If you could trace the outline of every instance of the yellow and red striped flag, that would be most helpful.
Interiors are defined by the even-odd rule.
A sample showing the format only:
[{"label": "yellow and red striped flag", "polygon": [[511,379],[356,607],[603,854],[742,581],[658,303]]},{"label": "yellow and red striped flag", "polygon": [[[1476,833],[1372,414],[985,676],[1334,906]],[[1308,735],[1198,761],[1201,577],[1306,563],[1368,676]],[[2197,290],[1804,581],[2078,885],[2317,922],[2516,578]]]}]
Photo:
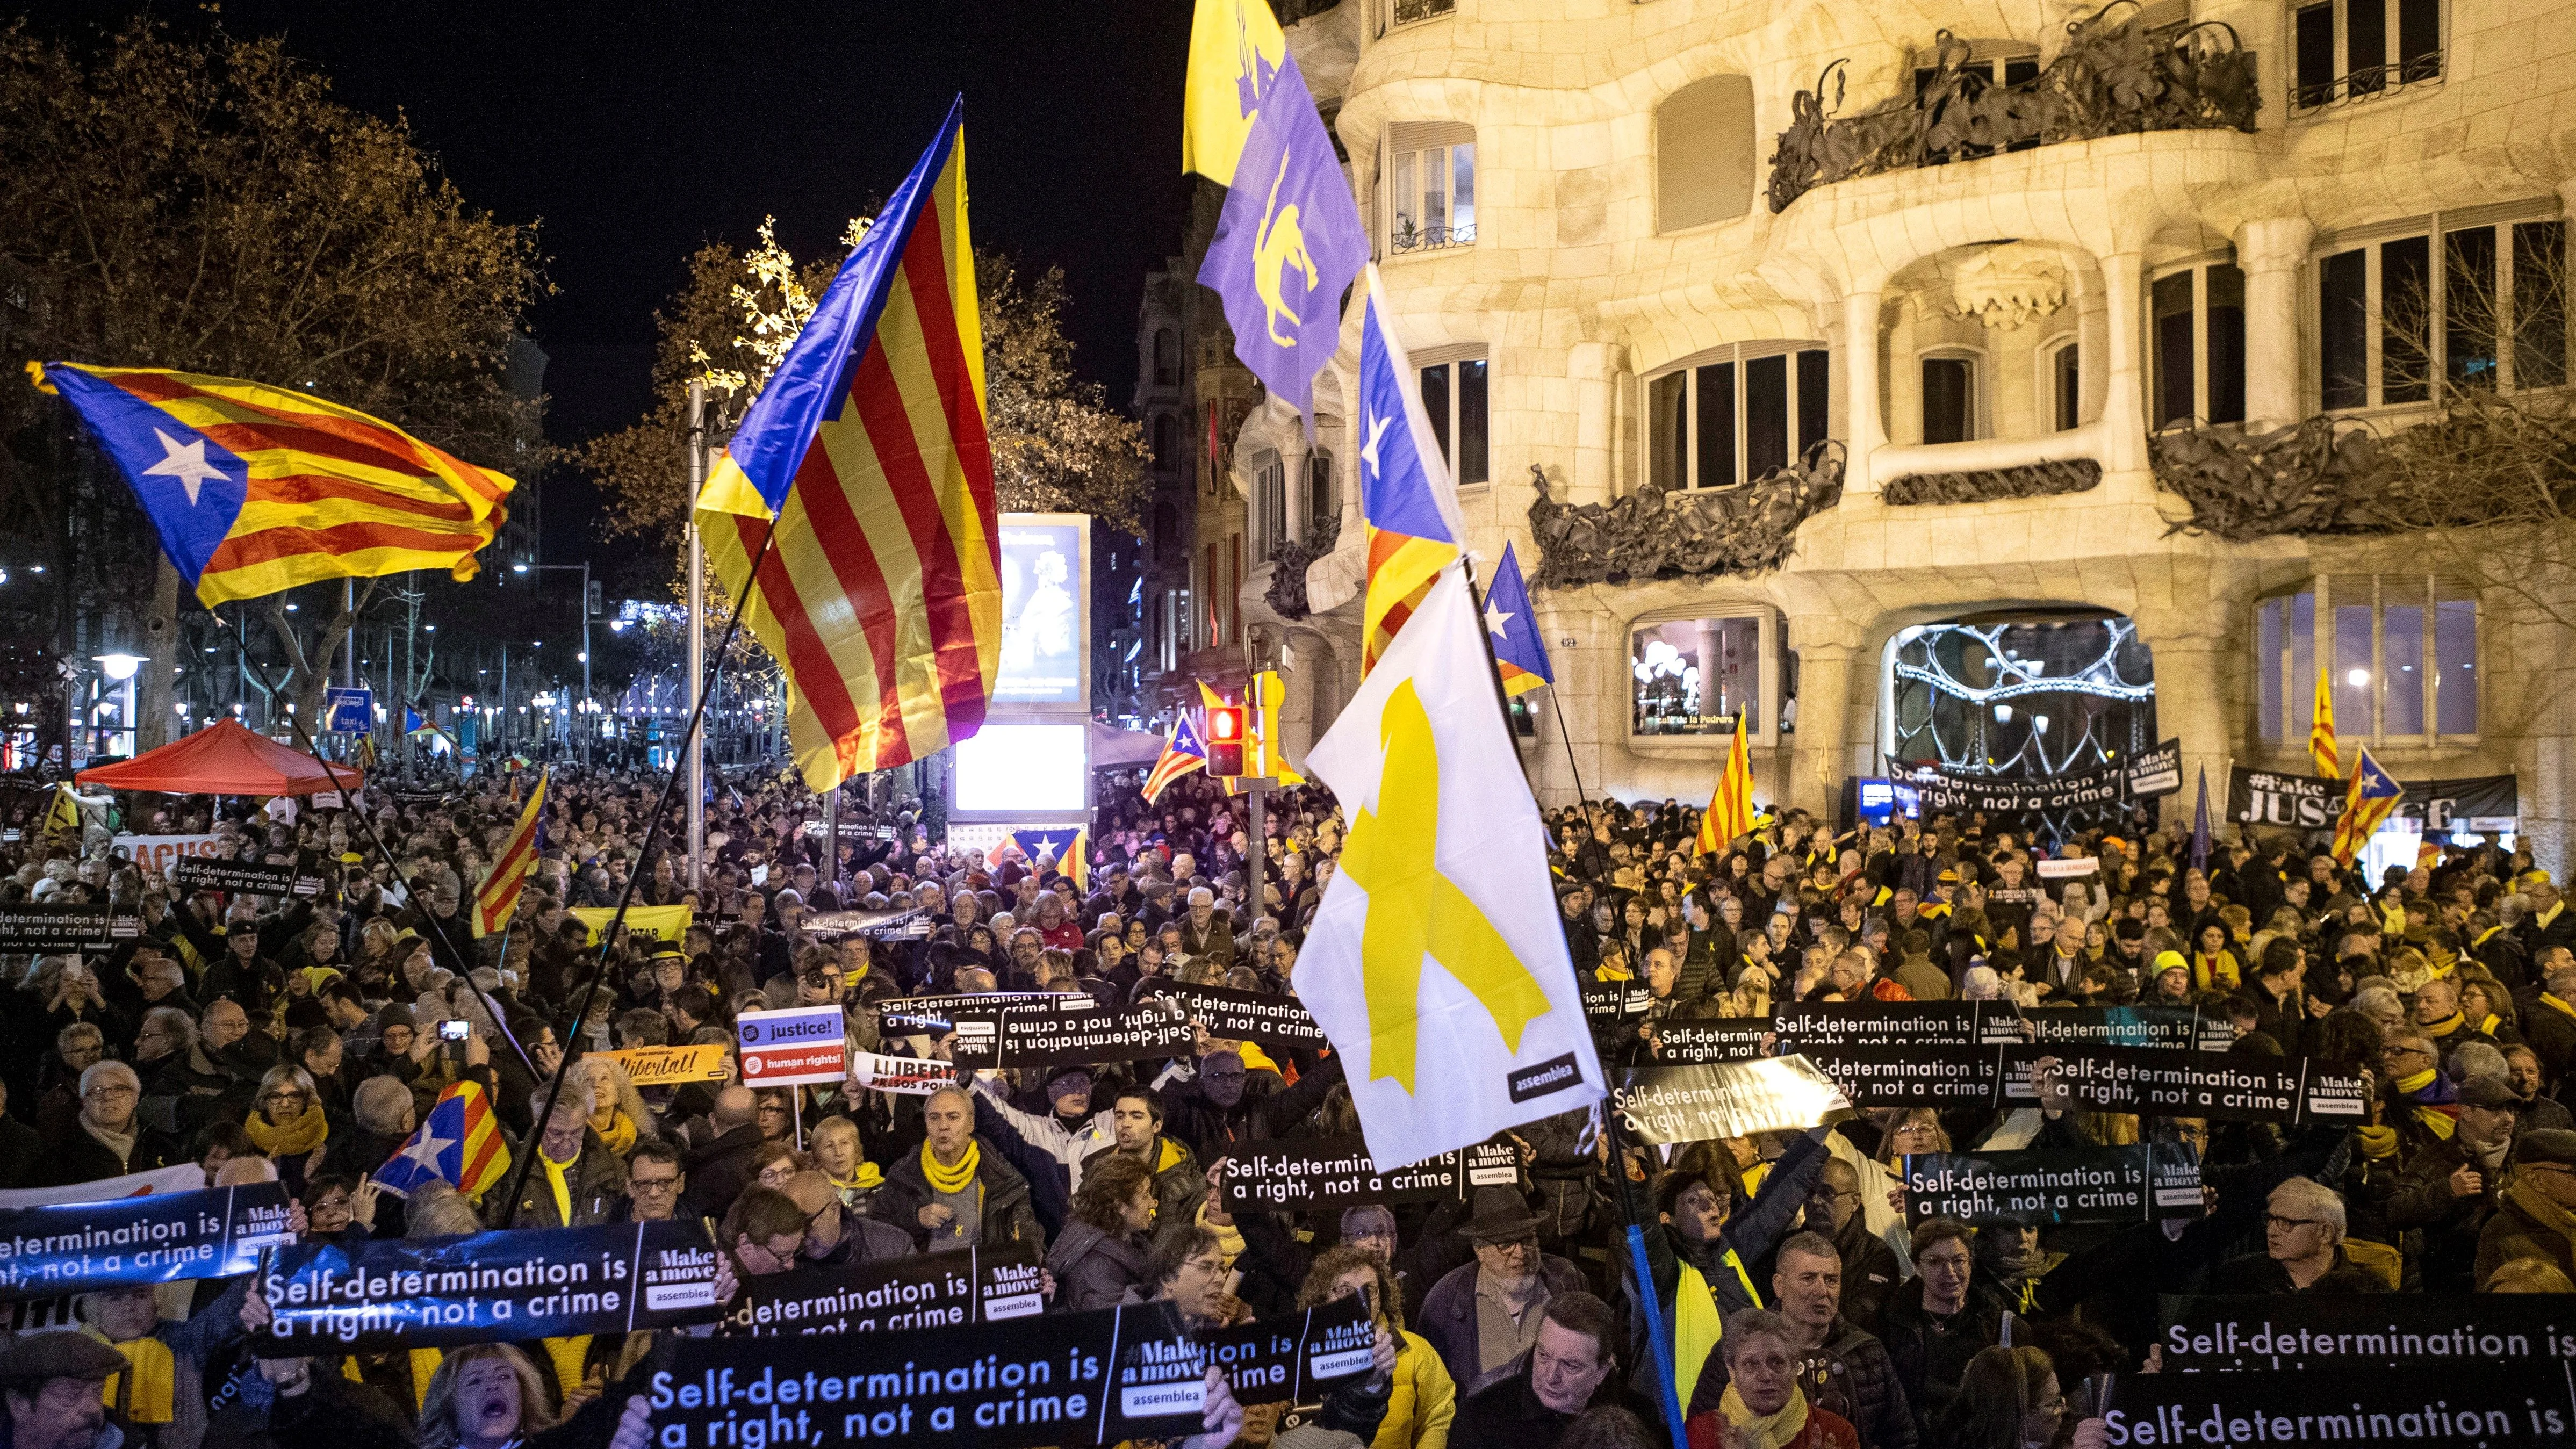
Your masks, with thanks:
[{"label": "yellow and red striped flag", "polygon": [[1001,627],[998,521],[985,413],[984,357],[967,215],[961,97],[923,158],[846,261],[734,436],[695,503],[710,562],[729,589],[742,590],[774,519],[775,531],[742,620],[788,674],[790,744],[807,785],[824,791],[853,775],[920,759],[977,732],[993,690]]},{"label": "yellow and red striped flag", "polygon": [[1755,823],[1746,721],[1749,711],[1739,706],[1735,732],[1722,776],[1704,813],[1696,843],[1696,853],[1704,855],[1722,852],[1736,839],[1753,831]]},{"label": "yellow and red striped flag", "polygon": [[473,934],[479,938],[505,927],[515,911],[525,883],[542,847],[540,837],[546,782],[542,775],[526,803],[506,844],[476,893],[472,920]]},{"label": "yellow and red striped flag", "polygon": [[65,397],[118,466],[156,531],[163,551],[205,605],[270,595],[308,582],[437,568],[462,581],[477,573],[476,553],[508,518],[503,502],[516,481],[504,473],[466,463],[373,416],[297,391],[248,381],[155,369],[30,362],[27,369],[39,389]]},{"label": "yellow and red striped flag", "polygon": [[2313,765],[2318,775],[2327,779],[2343,779],[2333,712],[2330,670],[2321,665],[2315,688],[2309,746]]}]

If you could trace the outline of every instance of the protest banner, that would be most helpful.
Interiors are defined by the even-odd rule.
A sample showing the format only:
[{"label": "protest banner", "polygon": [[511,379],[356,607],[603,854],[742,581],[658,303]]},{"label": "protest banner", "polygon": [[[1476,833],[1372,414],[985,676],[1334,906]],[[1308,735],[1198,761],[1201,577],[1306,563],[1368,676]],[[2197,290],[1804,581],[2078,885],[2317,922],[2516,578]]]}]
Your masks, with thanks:
[{"label": "protest banner", "polygon": [[123,1284],[151,1284],[228,1277],[253,1271],[261,1249],[292,1243],[284,1186],[271,1182],[192,1191],[156,1192],[110,1200],[0,1210],[0,1296],[42,1296]]},{"label": "protest banner", "polygon": [[1809,1128],[1850,1115],[1851,1102],[1824,1073],[1800,1056],[1784,1056],[1746,1062],[1636,1067],[1623,1072],[1613,1089],[1613,1101],[1638,1141],[1656,1145],[1748,1136],[1756,1132]]},{"label": "protest banner", "polygon": [[2356,1125],[2366,1123],[2370,1096],[2362,1077],[2330,1073],[2307,1057],[2267,1057],[2073,1043],[2047,1047],[2002,1047],[1999,1107],[2035,1105],[2031,1069],[2040,1058],[2056,1057],[2058,1077],[2073,1090],[2075,1104],[2091,1111],[2205,1117],[2221,1120]]},{"label": "protest banner", "polygon": [[2299,1371],[2345,1364],[2381,1365],[2480,1360],[2512,1364],[2528,1375],[2555,1375],[2576,1359],[2576,1318],[2569,1315],[2567,1298],[2536,1294],[2406,1294],[2370,1294],[2366,1300],[2328,1295],[2160,1296],[2158,1346],[2168,1372]]},{"label": "protest banner", "polygon": [[185,834],[151,835],[119,834],[112,839],[113,850],[131,859],[138,868],[148,873],[166,875],[180,859],[217,853],[224,847],[227,837],[216,834]]},{"label": "protest banner", "polygon": [[[2099,1412],[2111,1446],[2235,1446],[2259,1443],[2384,1445],[2403,1444],[2430,1449],[2485,1449],[2514,1444],[2566,1444],[2576,1433],[2576,1376],[2493,1361],[2468,1360],[2441,1364],[2332,1363],[2294,1374],[2184,1373],[2123,1374],[2110,1378]],[[2365,1318],[2371,1309],[2347,1297],[2353,1316]]]},{"label": "protest banner", "polygon": [[1068,1063],[1092,1064],[1189,1055],[1196,1049],[1197,1031],[1179,1010],[1148,1001],[1124,1011],[1062,1011],[1015,1006],[1003,1008],[993,1036],[985,1039],[961,1020],[951,1052],[957,1063],[974,1068],[1047,1066]]},{"label": "protest banner", "polygon": [[[629,939],[639,945],[649,940],[676,947],[680,945],[693,918],[693,907],[686,905],[665,906],[631,906],[626,909],[623,924]],[[618,915],[616,909],[608,907],[572,907],[568,913],[583,922],[587,929],[587,946],[597,947],[609,922]]]},{"label": "protest banner", "polygon": [[1902,1164],[1908,1216],[1915,1224],[1935,1216],[1959,1218],[1974,1225],[2037,1226],[2078,1222],[2133,1223],[2171,1219],[2194,1220],[2204,1216],[2198,1155],[2182,1143],[2155,1142],[2113,1147],[1920,1154],[1906,1156]]},{"label": "protest banner", "polygon": [[77,1203],[102,1203],[149,1194],[194,1191],[205,1188],[206,1174],[202,1167],[192,1161],[140,1173],[52,1187],[0,1190],[0,1210]]},{"label": "protest banner", "polygon": [[642,1369],[657,1449],[749,1449],[756,1444],[832,1449],[902,1440],[915,1449],[1037,1449],[1041,1446],[1179,1439],[1202,1431],[1205,1360],[1171,1303],[1152,1302],[1117,1308],[899,1333],[766,1337],[661,1337]]},{"label": "protest banner", "polygon": [[1291,996],[1277,996],[1210,986],[1192,986],[1176,982],[1156,987],[1151,996],[1171,1001],[1185,1016],[1202,1024],[1212,1038],[1296,1049],[1323,1049],[1329,1042],[1304,1006]]},{"label": "protest banner", "polygon": [[882,1262],[857,1262],[836,1266],[802,1265],[788,1272],[745,1279],[738,1301],[721,1321],[723,1332],[756,1335],[848,1333],[947,1327],[1031,1316],[1045,1311],[1041,1291],[1042,1259],[1034,1246],[1014,1244],[991,1250],[970,1249]]},{"label": "protest banner", "polygon": [[728,1079],[727,1048],[717,1045],[643,1047],[587,1054],[618,1062],[636,1087],[666,1086],[705,1081],[722,1081]]},{"label": "protest banner", "polygon": [[2237,1038],[2232,1024],[2223,1014],[2198,1008],[2150,1005],[2018,1008],[2009,1002],[1980,1003],[1979,1041],[1997,1045],[2090,1042],[2120,1046],[2180,1050],[2227,1051]]},{"label": "protest banner", "polygon": [[2063,775],[2040,779],[2018,779],[1950,774],[1930,769],[1916,769],[1904,779],[1919,792],[1920,808],[1926,813],[2012,815],[2117,804],[2125,782],[2124,770],[2115,766],[2079,775]]},{"label": "protest banner", "polygon": [[103,951],[111,949],[115,941],[141,935],[139,916],[117,914],[107,902],[91,904],[23,904],[0,906],[0,953]]},{"label": "protest banner", "polygon": [[1299,1211],[1415,1201],[1463,1201],[1480,1186],[1511,1186],[1519,1182],[1519,1154],[1512,1142],[1485,1143],[1398,1168],[1381,1170],[1370,1157],[1362,1134],[1259,1141],[1238,1145],[1228,1159],[1221,1186],[1228,1211]]},{"label": "protest banner", "polygon": [[1674,1021],[1669,1019],[1654,1027],[1655,1058],[1658,1065],[1691,1065],[1707,1063],[1751,1061],[1764,1056],[1764,1039],[1772,1034],[1769,1020]]},{"label": "protest banner", "polygon": [[1980,1045],[1980,1002],[1965,1001],[1908,1003],[1799,1003],[1783,1001],[1775,1006],[1772,1023],[1782,1051],[1802,1051],[1809,1048],[1968,1047]]},{"label": "protest banner", "polygon": [[168,872],[172,884],[183,891],[210,890],[228,893],[249,893],[276,896],[312,897],[318,894],[322,882],[319,876],[300,872],[293,864],[229,860],[209,854],[180,858]]},{"label": "protest banner", "polygon": [[[2314,776],[2263,771],[2235,765],[2229,772],[2226,817],[2240,824],[2289,826],[2306,829],[2331,829],[2343,810],[2347,792],[2346,781]],[[2509,775],[2400,782],[2404,791],[2396,816],[2424,821],[2426,831],[2442,833],[2473,827],[2471,821],[2512,819],[2519,815],[2518,777]]]},{"label": "protest banner", "polygon": [[2171,739],[2152,749],[2138,752],[2129,759],[2125,767],[2128,794],[2134,799],[2144,799],[2179,793],[2182,787],[2182,751],[2179,739]]},{"label": "protest banner", "polygon": [[1581,983],[1580,988],[1584,1015],[1588,1021],[1597,1024],[1644,1021],[1653,999],[1650,988],[1641,980]]},{"label": "protest banner", "polygon": [[815,913],[804,918],[801,929],[820,938],[831,939],[853,936],[890,941],[927,940],[944,920],[924,906],[895,910],[851,910]]},{"label": "protest banner", "polygon": [[283,1250],[261,1273],[260,1285],[273,1313],[271,1329],[251,1341],[257,1357],[374,1352],[653,1329],[713,1321],[722,1312],[713,1289],[721,1259],[698,1224],[646,1222],[579,1228],[488,1232],[452,1238],[367,1241],[352,1247],[314,1241]]},{"label": "protest banner", "polygon": [[1032,1011],[1063,1013],[1100,1010],[1098,1001],[1088,993],[988,992],[901,998],[884,1002],[878,1008],[882,1035],[925,1035],[937,1038],[953,1032],[989,1043],[997,1034],[1003,1009],[1017,1007]]},{"label": "protest banner", "polygon": [[846,1026],[839,1006],[825,1006],[742,1012],[735,1023],[743,1083],[753,1087],[785,1086],[812,1083],[838,1084],[847,1077]]},{"label": "protest banner", "polygon": [[1366,1296],[1356,1296],[1277,1320],[1264,1320],[1201,1333],[1197,1338],[1209,1366],[1224,1370],[1237,1402],[1302,1404],[1314,1401],[1338,1385],[1369,1374],[1375,1326]]},{"label": "protest banner", "polygon": [[869,1089],[907,1095],[928,1095],[942,1086],[958,1084],[955,1064],[944,1060],[900,1057],[877,1053],[852,1051],[849,1057],[849,1080]]},{"label": "protest banner", "polygon": [[1893,1107],[1980,1108],[1992,1106],[1999,1088],[2001,1048],[1970,1046],[1910,1047],[1901,1046],[1829,1047],[1809,1043],[1794,1048],[1843,1091],[1853,1108]]}]

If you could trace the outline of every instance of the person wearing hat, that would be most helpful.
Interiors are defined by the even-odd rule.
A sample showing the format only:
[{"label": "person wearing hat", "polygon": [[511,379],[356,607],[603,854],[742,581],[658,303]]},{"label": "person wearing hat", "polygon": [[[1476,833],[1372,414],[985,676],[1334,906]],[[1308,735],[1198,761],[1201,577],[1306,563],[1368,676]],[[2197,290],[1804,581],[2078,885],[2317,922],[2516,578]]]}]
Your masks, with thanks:
[{"label": "person wearing hat", "polygon": [[2494,1076],[2474,1076],[2459,1086],[2457,1126],[2453,1134],[2426,1142],[2407,1162],[2383,1210],[2390,1228],[2420,1230],[2421,1290],[2430,1293],[2469,1293],[2477,1287],[2474,1270],[2481,1232],[2497,1210],[2507,1156],[2512,1148],[2519,1104],[2508,1081]]},{"label": "person wearing hat", "polygon": [[2164,950],[2154,958],[2152,983],[2143,1004],[2189,1006],[2194,999],[2192,964],[2179,951]]},{"label": "person wearing hat", "polygon": [[1474,1248],[1476,1261],[1448,1272],[1428,1291],[1418,1331],[1436,1350],[1463,1393],[1482,1386],[1488,1376],[1501,1377],[1536,1341],[1543,1312],[1550,1299],[1584,1288],[1581,1270],[1565,1259],[1541,1254],[1538,1244],[1539,1223],[1516,1188],[1491,1186],[1476,1189],[1471,1216],[1458,1231]]},{"label": "person wearing hat", "polygon": [[2514,1146],[2497,1208],[2480,1233],[2474,1267],[2476,1281],[2484,1285],[2502,1264],[2521,1258],[2537,1258],[2555,1265],[2562,1272],[2576,1278],[2576,1130],[2546,1129],[2525,1132]]},{"label": "person wearing hat", "polygon": [[1069,1182],[1068,1193],[1079,1194],[1085,1161],[1116,1145],[1114,1110],[1090,1111],[1095,1081],[1088,1065],[1066,1062],[1047,1068],[1040,1087],[1050,1106],[1044,1115],[1012,1104],[996,1070],[979,1071],[972,1080],[975,1091],[990,1111],[978,1110],[978,1130],[998,1138],[1013,1138],[1062,1165]]},{"label": "person wearing hat", "polygon": [[0,1449],[121,1449],[128,1437],[122,1424],[110,1421],[102,1391],[110,1378],[127,1369],[127,1360],[117,1350],[83,1333],[40,1332],[0,1335],[0,1419]]}]

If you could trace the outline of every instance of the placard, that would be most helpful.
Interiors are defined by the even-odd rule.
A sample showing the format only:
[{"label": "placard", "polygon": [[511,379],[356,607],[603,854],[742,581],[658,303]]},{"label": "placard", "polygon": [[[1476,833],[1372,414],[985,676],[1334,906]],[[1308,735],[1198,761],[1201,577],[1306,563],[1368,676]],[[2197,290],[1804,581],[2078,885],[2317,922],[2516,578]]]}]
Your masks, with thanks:
[{"label": "placard", "polygon": [[[2517,1445],[2563,1445],[2576,1435],[2576,1376],[2497,1361],[2469,1360],[2396,1366],[2354,1362],[2320,1365],[2300,1373],[2129,1373],[2112,1378],[2102,1413],[2111,1446],[2237,1446],[2262,1443],[2420,1446],[2424,1449],[2497,1449]],[[2357,1329],[2390,1295],[2344,1296]]]},{"label": "placard", "polygon": [[1003,1009],[994,1037],[981,1041],[968,1023],[961,1022],[951,1052],[957,1063],[974,1068],[1040,1066],[1166,1058],[1193,1054],[1197,1040],[1196,1030],[1178,1010],[1148,1001],[1124,1011],[1059,1012],[1016,1007]]},{"label": "placard", "polygon": [[743,1084],[753,1088],[817,1083],[838,1084],[847,1079],[847,1027],[838,1005],[745,1012],[738,1015],[736,1027]]},{"label": "placard", "polygon": [[886,1054],[854,1051],[849,1054],[848,1080],[868,1089],[906,1095],[928,1095],[942,1087],[959,1084],[955,1064],[945,1060],[891,1056]]},{"label": "placard", "polygon": [[112,848],[128,857],[141,869],[148,873],[166,874],[177,861],[189,857],[219,853],[227,844],[237,843],[239,838],[209,833],[201,834],[139,835],[123,834],[113,837]]},{"label": "placard", "polygon": [[1997,1045],[2083,1043],[2176,1050],[2229,1051],[2237,1039],[2232,1022],[2222,1014],[2193,1007],[2150,1005],[2018,1008],[2001,1001],[1980,1003],[1979,1040]]},{"label": "placard", "polygon": [[2145,799],[2178,793],[2182,787],[2181,745],[2178,738],[2165,741],[2154,749],[2138,752],[2126,764],[2127,789],[2132,798]]},{"label": "placard", "polygon": [[118,914],[107,902],[79,904],[48,904],[30,903],[0,906],[0,953],[103,951],[112,949],[116,940],[138,938],[142,932],[139,916]]},{"label": "placard", "polygon": [[293,1243],[284,1186],[272,1182],[178,1192],[155,1192],[112,1200],[0,1210],[0,1297],[38,1297],[124,1284],[154,1284],[234,1276],[254,1270],[261,1249]]},{"label": "placard", "polygon": [[1905,1003],[1777,1003],[1772,1022],[1782,1051],[1801,1051],[1809,1048],[1962,1047],[1980,1045],[1980,1001]]},{"label": "placard", "polygon": [[882,1262],[799,1266],[787,1272],[745,1279],[736,1305],[720,1322],[720,1332],[757,1336],[918,1330],[1027,1317],[1044,1312],[1041,1256],[1030,1244],[1012,1244],[993,1250],[967,1249]]},{"label": "placard", "polygon": [[718,1045],[691,1045],[683,1046],[651,1046],[585,1054],[617,1062],[625,1070],[631,1083],[639,1088],[729,1079],[728,1048]]},{"label": "placard", "polygon": [[1381,1171],[1369,1155],[1363,1134],[1257,1141],[1238,1145],[1227,1159],[1221,1187],[1229,1211],[1298,1211],[1405,1202],[1466,1200],[1478,1186],[1515,1186],[1519,1180],[1519,1152],[1512,1142],[1485,1143],[1398,1168]]},{"label": "placard", "polygon": [[760,1425],[759,1444],[833,1449],[901,1442],[913,1449],[1038,1449],[1043,1446],[1184,1438],[1202,1431],[1205,1362],[1173,1304],[1151,1302],[1102,1310],[908,1332],[775,1337],[660,1337],[643,1369],[656,1449],[751,1449],[753,1424]]},{"label": "placard", "polygon": [[273,1315],[271,1330],[250,1340],[259,1357],[293,1357],[323,1352],[362,1353],[664,1328],[713,1321],[722,1310],[713,1293],[720,1259],[699,1224],[673,1221],[481,1233],[449,1238],[368,1241],[352,1249],[333,1242],[304,1243],[281,1252],[260,1280]]},{"label": "placard", "polygon": [[184,891],[202,890],[309,898],[318,894],[322,882],[320,876],[299,872],[295,865],[222,859],[218,856],[200,855],[178,859],[169,872],[170,883]]},{"label": "placard", "polygon": [[887,1000],[878,1005],[881,1032],[885,1035],[923,1034],[938,1037],[956,1031],[978,1035],[988,1043],[997,1031],[1003,1009],[1013,1007],[1060,1013],[1097,1010],[1100,1004],[1088,993],[992,992],[924,996]]},{"label": "placard", "polygon": [[2167,1371],[2300,1371],[2343,1364],[2406,1365],[2473,1360],[2506,1364],[2535,1379],[2557,1377],[2576,1356],[2576,1320],[2564,1295],[2524,1294],[2443,1295],[2410,1294],[2332,1295],[2160,1296],[2158,1345]]},{"label": "placard", "polygon": [[2299,1124],[2313,1120],[2333,1125],[2366,1124],[2370,1097],[2362,1077],[2329,1073],[2306,1057],[2266,1057],[2232,1053],[2181,1052],[2090,1044],[2068,1044],[2051,1047],[2001,1047],[2000,1107],[2036,1104],[2031,1085],[2031,1066],[2042,1057],[2057,1057],[2057,1076],[2073,1089],[2075,1104],[2092,1111]]},{"label": "placard", "polygon": [[1808,1044],[1797,1049],[1844,1093],[1854,1108],[1865,1109],[1884,1107],[1990,1108],[1999,1089],[2001,1048],[1968,1046],[1926,1047],[1825,1047]]},{"label": "placard", "polygon": [[1204,1025],[1211,1038],[1232,1041],[1249,1041],[1268,1046],[1321,1049],[1329,1045],[1326,1035],[1294,996],[1277,996],[1210,986],[1194,986],[1173,982],[1157,986],[1151,997],[1171,1000],[1185,1015]]},{"label": "placard", "polygon": [[2000,1225],[2034,1226],[2080,1222],[2132,1223],[2172,1219],[2193,1220],[2205,1215],[2197,1153],[2181,1142],[2152,1142],[2110,1147],[1907,1155],[1901,1163],[1908,1216],[1916,1224],[1933,1217],[1956,1217],[1977,1226]]},{"label": "placard", "polygon": [[1772,1035],[1772,1023],[1766,1018],[1679,1021],[1668,1019],[1655,1025],[1656,1064],[1669,1066],[1757,1060],[1764,1055],[1765,1038]]},{"label": "placard", "polygon": [[[623,924],[629,940],[639,945],[649,941],[676,947],[682,945],[688,927],[692,924],[694,908],[687,905],[655,906],[631,905],[626,909]],[[614,907],[572,907],[568,913],[585,924],[587,931],[586,945],[599,947],[608,924],[619,915]]]},{"label": "placard", "polygon": [[1259,1321],[1201,1333],[1197,1338],[1209,1366],[1223,1369],[1237,1402],[1301,1404],[1314,1401],[1341,1384],[1366,1376],[1372,1370],[1371,1355],[1376,1328],[1365,1296],[1356,1296],[1274,1321]]},{"label": "placard", "polygon": [[1656,1145],[1748,1136],[1758,1132],[1810,1128],[1851,1115],[1851,1103],[1842,1091],[1812,1063],[1795,1055],[1745,1062],[1632,1068],[1621,1073],[1613,1088],[1613,1103],[1638,1141]]},{"label": "placard", "polygon": [[1644,1021],[1654,999],[1648,985],[1642,980],[1580,983],[1580,989],[1584,1014],[1588,1021],[1598,1024]]}]

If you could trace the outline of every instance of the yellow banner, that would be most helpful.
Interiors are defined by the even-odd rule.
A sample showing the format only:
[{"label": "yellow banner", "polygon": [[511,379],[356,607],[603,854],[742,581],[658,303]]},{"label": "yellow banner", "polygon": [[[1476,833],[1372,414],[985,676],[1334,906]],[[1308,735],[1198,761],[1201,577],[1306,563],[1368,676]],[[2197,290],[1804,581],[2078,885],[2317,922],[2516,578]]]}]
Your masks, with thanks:
[{"label": "yellow banner", "polygon": [[[685,905],[655,907],[630,907],[625,914],[625,923],[630,939],[650,937],[677,947],[692,921],[693,908]],[[588,929],[587,945],[599,946],[605,926],[617,915],[613,907],[572,908],[570,914],[584,922]]]},{"label": "yellow banner", "polygon": [[619,1062],[636,1087],[664,1086],[703,1081],[720,1081],[728,1079],[727,1058],[729,1047],[719,1045],[646,1047],[590,1054]]}]

